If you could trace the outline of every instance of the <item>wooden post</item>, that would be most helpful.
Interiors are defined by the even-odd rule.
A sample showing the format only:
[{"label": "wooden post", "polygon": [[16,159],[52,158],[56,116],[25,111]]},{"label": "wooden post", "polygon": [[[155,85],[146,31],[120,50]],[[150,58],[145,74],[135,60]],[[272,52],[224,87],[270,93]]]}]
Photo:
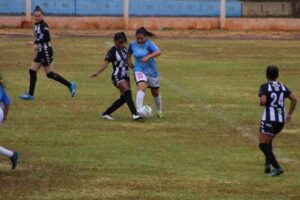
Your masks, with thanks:
[{"label": "wooden post", "polygon": [[129,1],[131,0],[124,0],[124,28],[126,31],[129,27],[128,28],[129,22]]},{"label": "wooden post", "polygon": [[26,0],[26,20],[24,21],[30,22],[31,20],[31,0]]},{"label": "wooden post", "polygon": [[220,5],[221,3],[220,10],[220,29],[224,29],[226,25],[226,0],[220,0]]}]

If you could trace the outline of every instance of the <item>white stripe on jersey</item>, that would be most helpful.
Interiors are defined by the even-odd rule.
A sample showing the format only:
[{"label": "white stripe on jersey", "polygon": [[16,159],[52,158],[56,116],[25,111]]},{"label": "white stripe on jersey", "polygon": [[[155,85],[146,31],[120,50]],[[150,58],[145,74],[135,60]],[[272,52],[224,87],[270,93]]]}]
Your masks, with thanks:
[{"label": "white stripe on jersey", "polygon": [[270,115],[270,121],[276,121],[275,116],[275,112],[273,107],[269,107]]},{"label": "white stripe on jersey", "polygon": [[283,122],[283,116],[281,112],[278,112],[278,120],[279,122]]},{"label": "white stripe on jersey", "polygon": [[268,85],[268,90],[269,92],[273,90],[272,89],[270,82]]},{"label": "white stripe on jersey", "polygon": [[286,91],[286,89],[283,84],[280,84],[282,88],[283,91]]},{"label": "white stripe on jersey", "polygon": [[265,121],[266,119],[266,108],[264,108],[263,116],[262,117],[262,121]]}]

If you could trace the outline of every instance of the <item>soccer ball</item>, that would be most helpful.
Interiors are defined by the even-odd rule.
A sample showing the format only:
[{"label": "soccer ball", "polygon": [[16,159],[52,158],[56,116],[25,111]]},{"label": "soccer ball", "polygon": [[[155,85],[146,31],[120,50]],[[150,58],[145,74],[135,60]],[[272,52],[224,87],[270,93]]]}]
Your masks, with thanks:
[{"label": "soccer ball", "polygon": [[141,116],[141,117],[147,119],[145,118],[150,118],[152,115],[152,108],[150,106],[146,105],[142,107],[139,112]]}]

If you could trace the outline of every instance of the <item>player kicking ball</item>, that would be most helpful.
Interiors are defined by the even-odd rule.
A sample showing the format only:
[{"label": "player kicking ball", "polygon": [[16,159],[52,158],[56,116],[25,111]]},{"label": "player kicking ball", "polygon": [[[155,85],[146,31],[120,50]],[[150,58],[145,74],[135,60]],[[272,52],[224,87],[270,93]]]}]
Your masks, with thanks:
[{"label": "player kicking ball", "polygon": [[89,76],[92,77],[97,77],[101,73],[108,67],[109,63],[112,63],[113,69],[111,78],[114,85],[119,90],[121,95],[120,98],[115,101],[107,110],[100,114],[101,118],[109,120],[114,120],[114,118],[110,115],[119,108],[126,102],[132,114],[132,119],[137,120],[141,118],[136,109],[134,103],[132,99],[132,95],[130,87],[130,81],[128,73],[128,68],[127,49],[125,45],[127,38],[124,32],[119,32],[114,35],[114,41],[115,45],[109,50],[101,67],[94,73]]},{"label": "player kicking ball", "polygon": [[[272,142],[276,135],[284,128],[285,122],[289,123],[292,119],[292,115],[296,107],[297,101],[295,97],[287,87],[281,83],[276,81],[279,75],[279,69],[275,66],[271,65],[266,68],[266,77],[268,81],[262,85],[261,85],[259,93],[260,103],[261,106],[264,106],[264,111],[262,117],[260,126],[259,147],[263,153],[265,157],[265,161],[264,172],[268,174],[273,177],[278,176],[284,172],[282,168],[279,164],[273,152]],[[291,102],[289,110],[286,116],[285,112],[284,103],[285,98],[288,98]],[[271,165],[274,168],[271,172]]]},{"label": "player kicking ball", "polygon": [[[5,90],[3,84],[1,76],[0,79],[0,125],[6,121],[9,109],[10,101],[8,96]],[[18,164],[19,154],[18,152],[14,152],[1,146],[0,147],[0,155],[3,156],[4,156],[10,159],[12,166],[12,170],[14,170]]]}]

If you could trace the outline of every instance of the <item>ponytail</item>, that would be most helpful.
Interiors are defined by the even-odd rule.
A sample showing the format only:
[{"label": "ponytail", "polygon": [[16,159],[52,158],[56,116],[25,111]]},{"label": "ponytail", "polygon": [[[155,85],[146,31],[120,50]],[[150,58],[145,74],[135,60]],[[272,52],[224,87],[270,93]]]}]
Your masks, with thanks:
[{"label": "ponytail", "polygon": [[36,6],[34,10],[34,12],[37,12],[38,11],[42,13],[43,14],[44,14],[43,10],[39,7],[41,6]]},{"label": "ponytail", "polygon": [[145,28],[143,27],[141,27],[136,30],[136,35],[141,34],[145,36],[147,36],[151,38],[151,37],[155,37],[156,35],[153,33],[149,31]]}]

